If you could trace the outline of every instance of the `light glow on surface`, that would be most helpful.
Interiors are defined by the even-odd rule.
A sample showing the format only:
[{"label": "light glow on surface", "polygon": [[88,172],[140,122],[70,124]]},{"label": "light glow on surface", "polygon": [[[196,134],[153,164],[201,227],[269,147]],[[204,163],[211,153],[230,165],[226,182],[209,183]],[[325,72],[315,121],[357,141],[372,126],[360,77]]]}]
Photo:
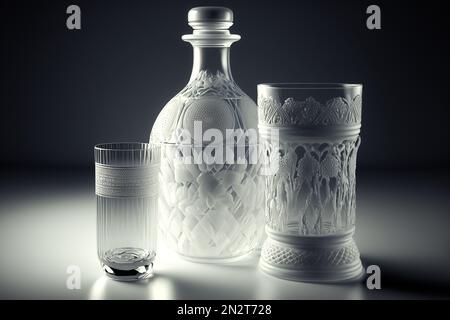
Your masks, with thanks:
[{"label": "light glow on surface", "polygon": [[[254,256],[242,261],[227,265],[198,264],[186,261],[166,250],[160,240],[154,267],[154,276],[147,280],[135,283],[116,282],[107,278],[101,270],[96,254],[96,204],[92,189],[88,187],[77,188],[63,183],[56,186],[43,184],[37,181],[22,189],[12,181],[0,194],[0,292],[0,299],[324,299],[411,298],[446,294],[445,286],[450,283],[448,272],[450,265],[449,256],[450,236],[448,232],[450,205],[448,190],[439,179],[430,179],[426,177],[374,177],[359,179],[358,186],[356,241],[362,254],[363,263],[380,264],[382,275],[382,293],[367,290],[363,282],[346,285],[326,285],[299,283],[282,280],[265,275],[258,268],[258,257]],[[68,290],[66,286],[68,265],[79,265],[81,273],[81,290]],[[425,291],[423,284],[428,284],[429,293]]]}]

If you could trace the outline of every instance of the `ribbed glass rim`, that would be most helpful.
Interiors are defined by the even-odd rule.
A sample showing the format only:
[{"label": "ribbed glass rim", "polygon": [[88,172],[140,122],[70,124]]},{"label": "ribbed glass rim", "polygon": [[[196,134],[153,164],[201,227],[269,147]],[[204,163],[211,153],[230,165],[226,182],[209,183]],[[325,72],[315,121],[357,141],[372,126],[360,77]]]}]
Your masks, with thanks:
[{"label": "ribbed glass rim", "polygon": [[116,151],[114,152],[121,151],[125,152],[136,151],[148,150],[152,149],[153,144],[141,142],[109,142],[107,143],[100,143],[95,145],[94,148],[95,150],[104,151]]},{"label": "ribbed glass rim", "polygon": [[303,90],[326,90],[345,89],[349,89],[356,88],[364,86],[359,83],[299,83],[293,82],[291,83],[262,83],[257,85],[258,87],[278,89],[285,89],[290,90],[288,89]]}]

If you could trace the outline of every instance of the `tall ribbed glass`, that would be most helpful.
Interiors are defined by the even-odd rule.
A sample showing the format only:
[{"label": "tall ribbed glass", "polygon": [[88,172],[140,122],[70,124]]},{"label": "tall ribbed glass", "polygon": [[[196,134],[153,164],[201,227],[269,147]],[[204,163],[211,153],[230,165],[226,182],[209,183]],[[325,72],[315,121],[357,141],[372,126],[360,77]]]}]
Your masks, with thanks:
[{"label": "tall ribbed glass", "polygon": [[152,274],[153,261],[156,255],[157,225],[157,210],[159,157],[159,148],[145,143],[109,143],[95,146],[94,150],[95,158],[95,187],[97,202],[97,245],[98,255],[103,269],[107,275],[117,280],[131,281],[146,278]]}]

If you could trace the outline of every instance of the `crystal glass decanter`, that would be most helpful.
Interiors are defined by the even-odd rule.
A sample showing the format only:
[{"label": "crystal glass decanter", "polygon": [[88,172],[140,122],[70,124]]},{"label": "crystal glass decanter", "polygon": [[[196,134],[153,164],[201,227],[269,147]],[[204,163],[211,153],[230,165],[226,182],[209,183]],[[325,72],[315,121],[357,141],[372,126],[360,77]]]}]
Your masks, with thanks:
[{"label": "crystal glass decanter", "polygon": [[[236,84],[231,73],[229,59],[231,44],[239,40],[241,36],[230,34],[229,29],[233,23],[233,13],[230,9],[221,7],[198,7],[190,10],[188,14],[189,25],[194,29],[193,34],[185,35],[181,39],[192,44],[194,50],[193,67],[189,82],[177,95],[168,102],[159,115],[153,127],[150,137],[150,142],[161,144],[161,158],[159,212],[159,224],[168,246],[187,259],[204,262],[228,262],[242,257],[253,251],[259,245],[263,232],[264,225],[263,208],[263,182],[258,173],[260,166],[258,162],[235,163],[231,161],[188,162],[187,159],[199,152],[204,152],[207,147],[204,138],[207,132],[215,131],[222,139],[215,137],[215,142],[229,144],[229,137],[233,134],[233,143],[237,142],[236,132],[240,132],[240,142],[244,141],[243,156],[247,161],[252,155],[250,141],[246,135],[249,131],[257,132],[257,106]],[[187,131],[188,137],[183,136]],[[236,149],[232,146],[228,150]]]}]

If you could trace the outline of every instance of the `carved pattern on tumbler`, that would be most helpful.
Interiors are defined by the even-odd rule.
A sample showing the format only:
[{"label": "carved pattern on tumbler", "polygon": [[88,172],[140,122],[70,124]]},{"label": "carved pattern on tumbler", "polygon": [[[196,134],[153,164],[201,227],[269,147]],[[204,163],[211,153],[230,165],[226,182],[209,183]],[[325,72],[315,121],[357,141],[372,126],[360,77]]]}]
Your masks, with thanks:
[{"label": "carved pattern on tumbler", "polygon": [[334,98],[329,100],[324,104],[316,101],[312,96],[303,101],[298,101],[293,98],[286,99],[282,105],[277,100],[272,97],[263,97],[258,99],[259,111],[259,115],[260,123],[271,125],[284,126],[294,125],[305,126],[316,126],[320,125],[324,126],[343,125],[358,125],[361,121],[361,96],[359,94],[349,101],[341,97]]},{"label": "carved pattern on tumbler", "polygon": [[267,154],[270,162],[278,158],[280,168],[276,175],[266,177],[266,213],[267,225],[276,231],[289,232],[302,235],[324,234],[347,230],[354,227],[355,215],[355,175],[357,151],[360,143],[360,138],[356,137],[334,143],[330,142],[316,143],[281,143],[278,152],[268,149]]},{"label": "carved pattern on tumbler", "polygon": [[298,266],[311,266],[313,267],[318,265],[325,266],[337,266],[349,264],[359,259],[359,252],[355,244],[352,242],[343,247],[333,248],[327,248],[321,249],[319,253],[315,250],[302,249],[282,246],[276,244],[272,242],[268,242],[262,247],[263,254],[266,258],[268,263],[276,264],[280,264],[293,267]]},{"label": "carved pattern on tumbler", "polygon": [[[265,211],[267,238],[262,249],[260,265],[263,271],[278,277],[292,280],[322,282],[348,281],[360,277],[362,268],[358,249],[352,238],[355,226],[356,188],[356,168],[357,154],[360,143],[359,131],[361,126],[362,85],[328,84],[258,84],[259,132],[265,149],[264,156],[271,167],[279,167],[271,175],[265,176]],[[271,141],[268,132],[274,129],[279,130],[279,141]]]},{"label": "carved pattern on tumbler", "polygon": [[107,166],[96,163],[95,166],[95,193],[100,196],[107,197],[137,197],[152,196],[157,193],[158,181],[157,176],[147,166],[137,167],[119,167]]}]

